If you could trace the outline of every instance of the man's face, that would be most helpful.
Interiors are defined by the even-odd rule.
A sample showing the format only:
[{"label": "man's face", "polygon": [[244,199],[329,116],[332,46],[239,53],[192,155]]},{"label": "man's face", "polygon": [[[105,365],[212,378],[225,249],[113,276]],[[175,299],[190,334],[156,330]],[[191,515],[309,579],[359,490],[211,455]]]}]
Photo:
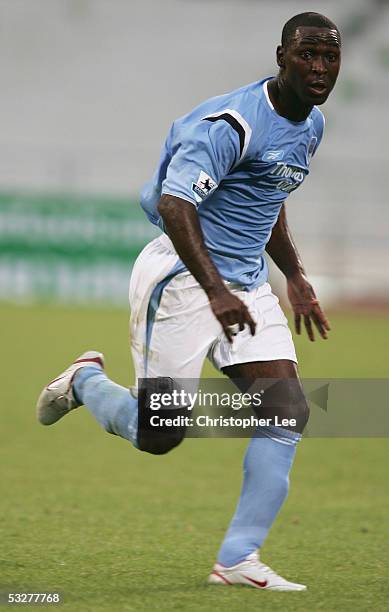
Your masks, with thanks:
[{"label": "man's face", "polygon": [[283,79],[294,91],[303,104],[310,105],[320,105],[326,101],[336,82],[340,67],[341,45],[339,32],[326,28],[301,26],[296,31],[294,36],[285,48],[281,47],[277,48],[277,55],[278,63],[283,70],[282,75]]}]

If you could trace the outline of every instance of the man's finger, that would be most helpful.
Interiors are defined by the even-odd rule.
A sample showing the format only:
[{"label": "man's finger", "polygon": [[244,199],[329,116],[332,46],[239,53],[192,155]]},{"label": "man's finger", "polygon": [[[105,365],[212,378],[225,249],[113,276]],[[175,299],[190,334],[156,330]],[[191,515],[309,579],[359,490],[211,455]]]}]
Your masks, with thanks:
[{"label": "man's finger", "polygon": [[244,326],[247,324],[253,337],[255,335],[256,327],[256,323],[251,316],[249,311],[247,307],[244,305],[241,312],[241,317],[240,321],[243,325]]},{"label": "man's finger", "polygon": [[236,325],[239,319],[239,311],[233,310],[228,310],[223,314],[222,319],[222,323],[223,327],[229,325],[227,326],[232,326]]},{"label": "man's finger", "polygon": [[308,315],[304,315],[304,321],[307,334],[310,340],[313,341],[315,340],[314,334],[310,317]]},{"label": "man's finger", "polygon": [[326,316],[322,310],[319,304],[318,304],[313,307],[312,312],[320,321],[324,328],[328,331],[331,329],[330,324]]},{"label": "man's finger", "polygon": [[[227,328],[229,332],[232,337],[237,335],[241,330],[241,323],[236,323],[232,324],[229,324]],[[244,324],[243,327],[244,329]]]},{"label": "man's finger", "polygon": [[296,333],[299,335],[301,334],[301,316],[299,313],[295,313],[294,317]]},{"label": "man's finger", "polygon": [[251,335],[254,336],[256,331],[256,323],[251,316],[247,310],[246,322],[248,325],[250,329]]},{"label": "man's finger", "polygon": [[227,339],[230,344],[234,343],[233,342],[233,335],[231,330],[231,326],[227,326],[229,325],[223,327],[224,332]]},{"label": "man's finger", "polygon": [[312,318],[316,327],[320,334],[323,339],[327,339],[328,337],[327,332],[327,328],[326,328],[323,320],[321,320],[315,312],[311,312],[311,318]]}]

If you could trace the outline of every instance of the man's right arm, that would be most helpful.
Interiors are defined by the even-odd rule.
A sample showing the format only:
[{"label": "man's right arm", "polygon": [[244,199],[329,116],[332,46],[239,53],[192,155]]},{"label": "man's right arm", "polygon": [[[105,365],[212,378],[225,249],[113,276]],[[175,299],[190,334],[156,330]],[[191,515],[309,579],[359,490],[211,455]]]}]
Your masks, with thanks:
[{"label": "man's right arm", "polygon": [[197,212],[195,206],[185,200],[165,193],[161,198],[158,206],[158,210],[162,218],[167,232],[180,258],[207,294],[213,313],[220,323],[229,341],[232,342],[232,334],[229,326],[238,323],[241,331],[247,323],[253,336],[256,325],[244,303],[227,289],[216,267],[212,261],[205,244]]}]

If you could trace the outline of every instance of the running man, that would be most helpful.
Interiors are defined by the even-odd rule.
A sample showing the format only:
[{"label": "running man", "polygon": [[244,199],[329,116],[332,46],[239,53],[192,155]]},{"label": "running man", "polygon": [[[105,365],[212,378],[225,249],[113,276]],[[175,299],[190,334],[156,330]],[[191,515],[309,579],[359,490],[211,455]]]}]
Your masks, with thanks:
[{"label": "running man", "polygon": [[[298,380],[295,349],[285,316],[267,281],[266,250],[285,276],[298,334],[303,322],[309,338],[314,341],[314,327],[325,340],[330,327],[307,277],[286,223],[285,198],[302,184],[309,171],[310,161],[322,139],[325,118],[317,107],[325,102],[334,86],[340,69],[341,39],[337,25],[322,15],[310,12],[297,15],[285,24],[276,54],[279,74],[207,101],[174,122],[167,137],[156,173],[143,190],[141,204],[151,222],[159,226],[163,233],[144,248],[134,267],[130,284],[132,354],[137,378],[153,378],[157,387],[170,379],[198,379],[206,356],[224,374],[249,386],[262,378],[288,380],[296,383],[283,399],[280,417],[296,420],[296,427],[265,426],[249,443],[244,462],[244,479],[239,503],[208,581],[216,585],[247,584],[259,589],[304,590],[306,586],[285,580],[260,561],[258,553],[288,493],[289,474],[298,442],[308,418],[308,408]],[[138,406],[148,404],[148,391],[129,390],[110,381],[104,373],[103,355],[91,350],[80,357],[42,391],[37,408],[39,422],[48,426],[83,404],[108,432],[121,436],[143,451],[159,454],[170,451],[185,435],[179,428],[173,435],[155,439],[138,430]]]}]

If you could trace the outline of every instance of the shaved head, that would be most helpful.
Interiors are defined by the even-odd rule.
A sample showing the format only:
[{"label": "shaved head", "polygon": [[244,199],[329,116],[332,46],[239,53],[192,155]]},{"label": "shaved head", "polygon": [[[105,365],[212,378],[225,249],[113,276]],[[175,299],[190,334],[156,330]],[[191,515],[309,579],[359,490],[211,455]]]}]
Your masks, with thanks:
[{"label": "shaved head", "polygon": [[282,31],[281,44],[285,49],[294,38],[297,30],[301,27],[309,27],[326,28],[330,30],[335,30],[338,34],[338,38],[340,42],[340,33],[338,27],[328,18],[321,14],[313,12],[305,12],[300,14],[296,15],[286,22]]}]

